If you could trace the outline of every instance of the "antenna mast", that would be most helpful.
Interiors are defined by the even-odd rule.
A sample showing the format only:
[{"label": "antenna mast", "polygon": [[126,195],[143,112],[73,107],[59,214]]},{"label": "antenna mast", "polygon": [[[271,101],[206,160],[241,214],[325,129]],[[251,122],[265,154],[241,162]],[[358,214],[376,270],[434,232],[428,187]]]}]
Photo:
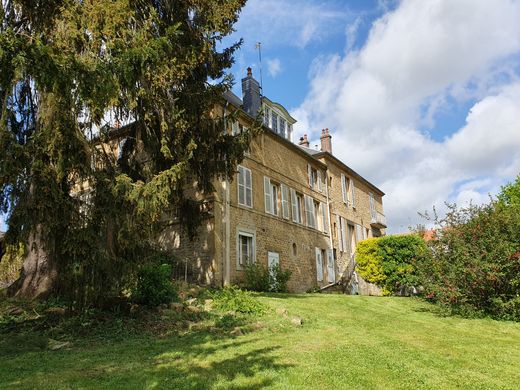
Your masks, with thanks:
[{"label": "antenna mast", "polygon": [[263,97],[263,85],[262,70],[262,66],[261,47],[261,42],[257,42],[255,45],[255,49],[258,49],[259,59],[260,80],[260,86],[261,94]]}]

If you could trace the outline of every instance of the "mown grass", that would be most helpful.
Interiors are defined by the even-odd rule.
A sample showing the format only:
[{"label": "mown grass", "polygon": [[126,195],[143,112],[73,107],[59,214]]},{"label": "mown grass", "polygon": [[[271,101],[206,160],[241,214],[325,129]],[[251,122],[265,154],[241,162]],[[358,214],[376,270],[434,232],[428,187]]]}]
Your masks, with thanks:
[{"label": "mown grass", "polygon": [[[78,337],[70,349],[51,351],[41,347],[38,332],[0,334],[11,341],[2,343],[12,348],[0,350],[0,387],[12,389],[30,388],[49,389],[75,388],[146,389],[287,389],[337,389],[356,388],[379,389],[453,388],[516,389],[520,381],[520,324],[482,319],[464,319],[456,317],[444,317],[433,307],[418,300],[406,298],[382,298],[336,295],[306,294],[302,295],[268,295],[258,298],[272,308],[266,315],[253,320],[264,324],[258,329],[235,337],[226,332],[212,333],[203,329],[190,332],[127,332],[124,337],[111,337],[110,331],[103,337]],[[290,319],[296,315],[305,319],[302,327],[292,325]],[[275,308],[286,308],[289,315],[285,317],[275,313]]]}]

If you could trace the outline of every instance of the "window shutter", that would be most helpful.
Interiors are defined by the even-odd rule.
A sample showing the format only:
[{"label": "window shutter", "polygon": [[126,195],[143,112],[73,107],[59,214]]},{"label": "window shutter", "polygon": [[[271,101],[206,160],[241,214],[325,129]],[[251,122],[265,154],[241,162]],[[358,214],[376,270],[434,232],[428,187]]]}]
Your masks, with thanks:
[{"label": "window shutter", "polygon": [[317,247],[315,249],[316,261],[317,281],[323,281],[323,263],[321,249]]},{"label": "window shutter", "polygon": [[328,248],[327,253],[327,264],[328,278],[328,282],[330,283],[334,283],[335,281],[335,269],[334,265],[333,250]]},{"label": "window shutter", "polygon": [[339,251],[342,252],[344,251],[342,237],[341,221],[341,217],[338,215],[336,215],[337,234],[338,241]]},{"label": "window shutter", "polygon": [[356,206],[356,197],[354,181],[353,179],[350,179],[350,185],[351,195],[352,207],[355,208]]},{"label": "window shutter", "polygon": [[361,241],[363,238],[362,228],[361,225],[356,224],[356,234],[357,242]]},{"label": "window shutter", "polygon": [[310,164],[307,164],[308,168],[308,175],[309,185],[312,189],[313,184],[312,177],[312,168]]},{"label": "window shutter", "polygon": [[341,177],[342,194],[342,198],[344,203],[347,203],[347,192],[346,183],[346,179],[345,175],[342,174]]},{"label": "window shutter", "polygon": [[245,175],[245,202],[247,206],[252,207],[252,175],[251,170],[247,169],[244,169]]},{"label": "window shutter", "polygon": [[270,180],[268,177],[264,177],[264,191],[265,211],[266,213],[273,214],[273,208],[271,190]]},{"label": "window shutter", "polygon": [[346,231],[348,228],[348,224],[347,224],[345,219],[343,218],[341,218],[341,238],[343,242],[343,245],[342,243],[345,252],[348,252],[349,250],[350,243],[347,240],[347,236]]},{"label": "window shutter", "polygon": [[322,174],[321,170],[318,170],[317,173],[317,186],[319,191],[321,192],[322,190]]},{"label": "window shutter", "polygon": [[240,132],[239,127],[239,123],[236,121],[235,120],[232,124],[232,135],[238,135]]},{"label": "window shutter", "polygon": [[296,194],[295,190],[291,188],[290,190],[291,194],[292,210],[292,216],[293,222],[299,222],[298,214],[297,201]]},{"label": "window shutter", "polygon": [[323,224],[322,222],[323,231],[324,233],[328,233],[329,228],[328,227],[328,216],[327,209],[326,205],[322,203],[321,205],[322,213],[322,218]]},{"label": "window shutter", "polygon": [[281,185],[282,199],[282,212],[283,218],[288,219],[289,219],[289,190],[287,186],[283,184]]}]

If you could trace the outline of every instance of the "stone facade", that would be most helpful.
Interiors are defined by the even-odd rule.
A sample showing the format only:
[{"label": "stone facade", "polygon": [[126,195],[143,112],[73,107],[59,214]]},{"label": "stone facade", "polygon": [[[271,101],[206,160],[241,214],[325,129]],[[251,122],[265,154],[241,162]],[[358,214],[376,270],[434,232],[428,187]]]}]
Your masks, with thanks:
[{"label": "stone facade", "polygon": [[384,235],[385,223],[382,202],[383,192],[358,174],[333,155],[331,137],[327,128],[323,130],[320,138],[322,150],[310,149],[307,136],[302,137],[298,146],[292,142],[292,126],[296,121],[281,105],[259,95],[258,83],[248,68],[248,75],[242,81],[244,101],[229,92],[224,95],[226,103],[214,111],[215,115],[226,116],[226,111],[239,110],[238,121],[227,124],[227,132],[232,134],[252,126],[254,113],[260,111],[263,115],[264,131],[252,140],[249,153],[238,167],[234,180],[215,182],[215,193],[207,201],[210,212],[195,241],[190,242],[175,225],[161,236],[160,243],[175,252],[180,264],[178,273],[182,274],[181,267],[184,263],[184,276],[193,281],[218,286],[242,282],[246,264],[253,262],[267,266],[277,264],[284,270],[290,270],[292,275],[288,285],[290,291],[300,292],[333,285],[338,282],[349,283],[353,273],[356,242],[368,237]]}]

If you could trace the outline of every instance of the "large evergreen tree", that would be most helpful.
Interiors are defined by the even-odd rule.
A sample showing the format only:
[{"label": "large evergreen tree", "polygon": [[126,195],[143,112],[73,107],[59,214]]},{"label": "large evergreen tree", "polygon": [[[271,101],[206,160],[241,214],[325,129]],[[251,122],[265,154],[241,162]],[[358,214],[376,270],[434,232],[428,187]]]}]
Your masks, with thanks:
[{"label": "large evergreen tree", "polygon": [[[226,119],[213,113],[232,80],[226,72],[240,43],[218,51],[221,40],[230,33],[246,0],[2,0],[0,35],[0,208],[8,217],[8,240],[27,242],[27,253],[21,277],[10,290],[15,294],[32,297],[55,292],[69,298],[76,307],[99,302],[110,293],[117,294],[160,227],[166,211],[177,213],[186,228],[193,233],[201,214],[200,205],[187,197],[183,190],[187,183],[195,182],[202,193],[211,192],[214,178],[231,177],[247,146],[249,134],[234,138],[223,131]],[[123,124],[126,138],[118,159],[98,145],[110,139],[117,124]],[[79,183],[88,187],[88,196],[80,196]]]}]

